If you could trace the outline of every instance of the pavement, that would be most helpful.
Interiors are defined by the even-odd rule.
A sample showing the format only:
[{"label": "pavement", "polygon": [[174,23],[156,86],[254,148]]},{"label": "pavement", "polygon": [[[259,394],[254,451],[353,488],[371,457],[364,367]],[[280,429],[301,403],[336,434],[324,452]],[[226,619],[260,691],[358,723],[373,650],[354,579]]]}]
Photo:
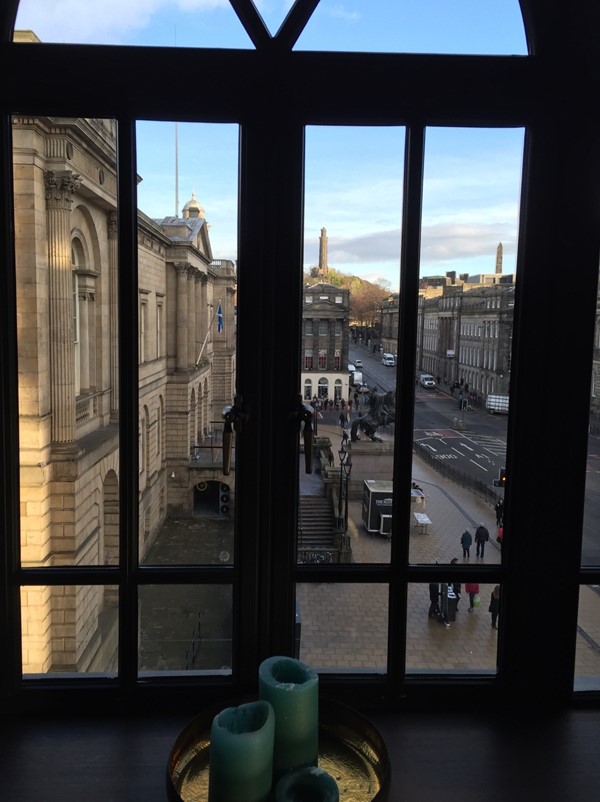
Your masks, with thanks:
[{"label": "pavement", "polygon": [[[227,671],[231,663],[232,594],[230,585],[181,586],[146,586],[140,600],[140,669],[145,671],[193,669]],[[300,658],[319,670],[386,672],[387,660],[389,593],[385,583],[298,583],[297,592],[301,615]],[[438,474],[414,456],[413,479],[425,492],[425,511],[432,521],[425,535],[415,525],[410,528],[409,560],[413,564],[449,563],[456,556],[459,565],[499,564],[502,556],[496,540],[495,512],[479,498]],[[497,630],[492,629],[488,607],[493,586],[480,585],[480,606],[469,613],[468,597],[463,591],[456,618],[447,628],[428,616],[429,590],[426,583],[411,583],[408,588],[406,603],[407,628],[406,665],[408,673],[433,672],[495,674],[497,659]],[[168,520],[146,557],[145,564],[231,564],[234,558],[231,517]],[[576,688],[600,688],[600,588],[583,586],[581,590],[576,652]],[[386,537],[368,534],[362,525],[362,503],[350,500],[348,529],[354,562],[368,564],[388,563],[391,543]],[[473,533],[480,522],[484,522],[490,533],[483,560],[477,560],[473,544],[469,561],[463,561],[460,537],[466,527]],[[339,412],[325,413],[319,423],[319,436],[328,435],[331,440],[336,462],[340,439]],[[322,476],[318,472],[308,475],[301,471],[301,493],[323,493]],[[392,428],[381,428],[382,437],[392,439]]]},{"label": "pavement", "polygon": [[[384,672],[387,666],[388,613],[389,598],[386,584],[300,584],[297,593],[302,612],[301,659],[320,669]],[[501,562],[500,546],[495,539],[497,530],[494,509],[467,490],[443,477],[414,456],[413,479],[425,492],[425,511],[432,521],[425,535],[415,525],[410,528],[409,560],[413,564],[449,563],[456,557],[459,565],[497,564]],[[455,620],[448,628],[428,617],[429,601],[428,584],[409,584],[406,603],[407,624],[406,667],[409,673],[432,672],[495,674],[497,659],[497,631],[491,627],[491,616],[488,610],[493,585],[480,585],[480,606],[470,613],[468,596],[463,589]],[[576,688],[600,688],[600,589],[585,586],[581,588],[576,655]],[[390,555],[389,538],[367,533],[362,524],[362,503],[350,500],[348,530],[354,563],[388,563]],[[463,559],[460,537],[466,527],[473,533],[482,521],[491,533],[483,559],[476,558],[474,542],[468,559]],[[337,451],[340,440],[339,412],[324,413],[319,425],[318,436],[330,436],[337,465]],[[320,474],[313,474],[309,481],[320,482]],[[383,439],[391,438],[391,432],[381,431]]]}]

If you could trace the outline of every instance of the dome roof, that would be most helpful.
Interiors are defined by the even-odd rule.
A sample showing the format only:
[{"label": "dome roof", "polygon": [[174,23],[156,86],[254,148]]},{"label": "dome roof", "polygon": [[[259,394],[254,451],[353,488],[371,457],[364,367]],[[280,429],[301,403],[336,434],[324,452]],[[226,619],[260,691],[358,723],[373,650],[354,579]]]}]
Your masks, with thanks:
[{"label": "dome roof", "polygon": [[195,191],[193,191],[190,200],[183,206],[183,218],[205,218],[205,210],[196,198]]}]

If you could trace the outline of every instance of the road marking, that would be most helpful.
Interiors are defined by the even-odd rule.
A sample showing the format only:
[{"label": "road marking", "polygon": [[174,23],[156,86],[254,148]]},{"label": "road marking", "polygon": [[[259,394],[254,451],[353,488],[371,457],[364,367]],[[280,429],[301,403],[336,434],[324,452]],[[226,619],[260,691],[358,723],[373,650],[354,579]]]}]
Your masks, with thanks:
[{"label": "road marking", "polygon": [[478,467],[485,471],[486,472],[488,472],[488,469],[478,464],[475,460],[471,459],[470,461]]},{"label": "road marking", "polygon": [[474,451],[474,449],[462,442],[461,441],[461,446],[469,450],[470,451]]},{"label": "road marking", "polygon": [[455,447],[451,447],[452,449],[453,450],[462,456],[466,456],[463,452],[456,448]]},{"label": "road marking", "polygon": [[437,452],[437,449],[436,449],[432,446],[429,444],[423,444],[423,446],[428,448],[432,450],[430,451]]}]

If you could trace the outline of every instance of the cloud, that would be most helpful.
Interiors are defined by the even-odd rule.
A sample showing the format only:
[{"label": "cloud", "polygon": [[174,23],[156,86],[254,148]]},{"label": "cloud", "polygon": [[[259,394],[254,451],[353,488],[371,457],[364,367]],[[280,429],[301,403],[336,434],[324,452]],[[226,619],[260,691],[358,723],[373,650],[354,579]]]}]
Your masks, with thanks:
[{"label": "cloud", "polygon": [[[422,232],[421,263],[422,269],[440,265],[440,271],[444,264],[457,260],[471,260],[476,257],[489,261],[490,271],[495,270],[495,259],[498,243],[502,242],[505,255],[515,254],[516,248],[516,234],[513,227],[507,223],[466,225],[444,224],[424,225]],[[369,233],[353,237],[328,237],[328,262],[333,269],[338,265],[353,266],[400,263],[400,253],[401,231],[397,228]],[[305,264],[310,265],[318,263],[318,238],[312,238],[306,241],[305,254]]]},{"label": "cloud", "polygon": [[32,29],[42,41],[115,44],[123,42],[129,33],[148,27],[155,13],[173,7],[182,12],[198,10],[210,11],[217,8],[229,6],[228,0],[103,0],[103,2],[85,3],[80,0],[46,0],[42,3],[38,0],[21,0],[16,25],[17,29]]},{"label": "cloud", "polygon": [[342,4],[337,4],[331,7],[325,6],[324,11],[332,17],[336,19],[341,19],[345,21],[356,22],[360,19],[361,15],[355,11],[348,11]]}]

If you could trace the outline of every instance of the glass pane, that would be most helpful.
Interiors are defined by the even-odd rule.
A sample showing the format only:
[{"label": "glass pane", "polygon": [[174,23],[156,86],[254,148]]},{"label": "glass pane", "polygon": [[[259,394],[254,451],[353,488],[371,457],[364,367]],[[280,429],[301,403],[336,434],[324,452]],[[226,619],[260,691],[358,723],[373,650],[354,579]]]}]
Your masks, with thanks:
[{"label": "glass pane", "polygon": [[112,45],[141,45],[145,46],[249,48],[253,46],[237,16],[227,0],[211,2],[180,0],[175,3],[160,0],[156,2],[132,2],[124,3],[119,0],[105,0],[101,3],[89,3],[78,0],[63,3],[58,0],[20,0],[15,29],[15,40],[21,42],[82,43]]},{"label": "glass pane", "polygon": [[[503,504],[515,284],[515,269],[523,140],[522,130],[436,129],[427,129],[418,311],[415,389],[413,479],[425,495],[415,503],[411,523],[410,561],[415,562],[445,560],[455,557],[477,559],[476,538],[488,536],[483,561],[499,562],[502,512],[495,504]],[[468,530],[472,542],[469,553],[462,551],[462,535]],[[393,319],[383,328],[391,333],[389,348],[396,343]],[[392,316],[399,302],[392,299],[383,316]]]},{"label": "glass pane", "polygon": [[[499,613],[493,614],[489,610],[495,586],[470,583],[459,584],[434,583],[430,584],[410,584],[408,590],[408,618],[406,652],[406,673],[495,673],[497,660],[497,628],[501,622]],[[500,609],[495,594],[494,609]]]},{"label": "glass pane", "polygon": [[[139,216],[139,325],[140,561],[144,563],[223,564],[233,560],[233,539],[235,480],[235,442],[231,451],[226,448],[224,411],[233,405],[235,392],[237,189],[238,130],[236,126],[159,123],[138,124],[138,173],[142,176],[138,203],[145,214]],[[185,202],[179,206],[179,181],[187,188]],[[172,188],[172,206],[164,194]],[[197,198],[193,186],[202,187]],[[227,454],[232,462],[227,472]]]},{"label": "glass pane", "polygon": [[419,2],[401,2],[391,3],[387,0],[372,0],[367,4],[354,0],[341,4],[335,0],[321,0],[298,41],[295,49],[320,51],[457,53],[462,54],[523,54],[527,52],[523,23],[518,0],[488,0],[484,3],[468,0],[450,3],[445,0],[423,0]]},{"label": "glass pane", "polygon": [[232,588],[228,585],[155,585],[140,587],[139,606],[139,671],[142,675],[169,672],[193,672],[230,674],[232,663]]},{"label": "glass pane", "polygon": [[574,690],[579,691],[592,690],[596,691],[600,689],[600,585],[582,585],[580,589],[576,649],[576,658],[574,684]]},{"label": "glass pane", "polygon": [[58,674],[98,674],[115,676],[118,668],[118,588],[111,586],[62,586],[48,587],[28,586],[21,588],[22,644],[23,676]]},{"label": "glass pane", "polygon": [[297,657],[318,671],[347,671],[384,673],[387,669],[388,601],[388,587],[384,584],[298,584],[296,588],[296,641]]},{"label": "glass pane", "polygon": [[362,509],[364,481],[376,479],[392,481],[393,447],[393,425],[383,424],[376,430],[380,442],[372,442],[359,427],[367,421],[375,387],[380,394],[395,388],[395,373],[382,365],[379,351],[381,307],[398,275],[402,200],[404,129],[308,127],[306,133],[304,292],[300,389],[305,403],[316,408],[316,443],[312,475],[306,475],[303,453],[300,466],[300,499],[299,562],[388,562],[389,553],[388,531],[374,540],[365,527]]},{"label": "glass pane", "polygon": [[20,116],[13,118],[15,233],[18,330],[21,490],[21,558],[24,565],[101,565],[118,563],[118,432],[119,410],[117,346],[117,301],[118,279],[117,240],[116,123],[112,120]]}]

